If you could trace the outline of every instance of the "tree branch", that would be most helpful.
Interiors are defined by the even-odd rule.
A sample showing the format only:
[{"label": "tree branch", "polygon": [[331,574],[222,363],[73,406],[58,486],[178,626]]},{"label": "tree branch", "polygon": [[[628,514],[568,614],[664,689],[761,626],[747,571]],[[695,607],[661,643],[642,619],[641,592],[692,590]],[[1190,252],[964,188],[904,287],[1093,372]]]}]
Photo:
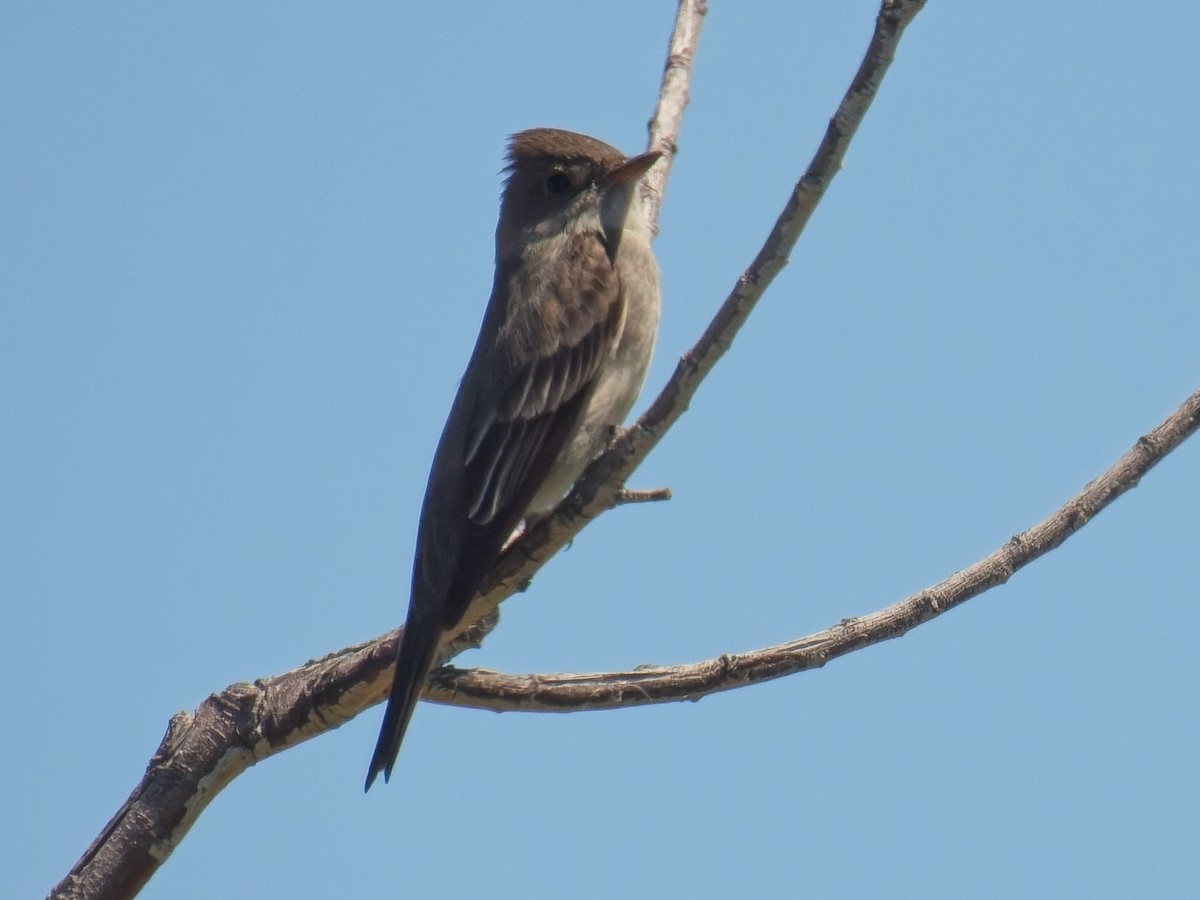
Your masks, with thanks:
[{"label": "tree branch", "polygon": [[[342,650],[281,675],[233,685],[207,699],[194,713],[175,715],[141,782],[62,882],[49,895],[55,898],[121,898],[134,896],[175,848],[210,800],[229,782],[253,763],[339,725],[385,696],[396,654],[399,629],[383,637]],[[452,643],[453,653],[477,641],[492,625],[500,601],[526,585],[543,563],[572,539],[592,518],[619,503],[624,481],[684,410],[701,381],[723,354],[768,284],[785,264],[792,247],[834,174],[892,59],[904,27],[923,6],[923,0],[884,0],[867,53],[806,174],[797,184],[764,247],[739,281],[698,343],[682,357],[672,378],[645,414],[596,461],[555,513],[520,538],[501,558],[470,610],[468,627]],[[673,154],[704,7],[701,0],[681,0],[655,117],[650,126],[651,144]],[[658,166],[649,180],[653,193],[652,211],[657,209],[668,166]]]},{"label": "tree branch", "polygon": [[[594,462],[554,513],[531,529],[500,559],[467,611],[467,622],[492,613],[503,599],[525,586],[545,562],[579,533],[589,521],[614,506],[627,478],[686,409],[700,384],[726,351],[767,287],[787,262],[791,251],[840,166],[849,145],[876,94],[906,26],[924,6],[924,0],[884,0],[866,53],[803,177],[798,181],[759,253],[741,276],[696,344],[681,357],[674,373],[643,415]],[[672,67],[668,65],[663,87],[665,92],[671,84]],[[677,106],[660,102],[659,111]]]},{"label": "tree branch", "polygon": [[[192,715],[181,711],[173,717],[139,784],[65,877],[48,895],[53,900],[60,898],[129,898],[135,896],[186,834],[211,799],[236,776],[257,761],[338,726],[386,696],[397,651],[400,628],[380,638],[346,648],[282,674],[250,683],[235,683],[204,701]],[[664,149],[667,161],[643,180],[652,185],[650,205],[652,227],[657,231],[657,215],[687,98],[692,63],[706,7],[704,0],[680,0],[655,113],[650,124],[651,143]],[[470,624],[442,650],[446,659],[478,643],[495,625],[499,600],[524,587],[540,565],[531,560],[539,552],[543,561],[570,539],[569,534],[551,550],[547,544],[519,554],[529,562],[528,572],[510,571],[499,590],[494,586],[489,601],[474,609]],[[608,505],[617,505],[620,486],[615,484]],[[586,518],[574,518],[572,535],[586,524]]]},{"label": "tree branch", "polygon": [[658,216],[670,169],[678,148],[677,141],[684,111],[689,101],[689,85],[703,18],[707,13],[707,0],[680,0],[669,44],[657,105],[648,125],[649,137],[648,149],[658,149],[664,153],[667,164],[654,166],[641,181],[646,193],[646,213],[653,235],[658,233]]},{"label": "tree branch", "polygon": [[642,666],[630,671],[587,674],[546,674],[508,675],[483,669],[444,668],[435,673],[423,699],[446,704],[499,711],[569,712],[696,700],[708,695],[821,667],[834,658],[904,634],[975,596],[1008,581],[1017,571],[1057,547],[1125,492],[1134,487],[1150,469],[1200,427],[1200,389],[1153,430],[1140,438],[1120,459],[1047,518],[1012,538],[985,558],[943,580],[888,607],[864,616],[846,619],[820,632],[748,653],[728,654],[701,662],[675,666]]}]

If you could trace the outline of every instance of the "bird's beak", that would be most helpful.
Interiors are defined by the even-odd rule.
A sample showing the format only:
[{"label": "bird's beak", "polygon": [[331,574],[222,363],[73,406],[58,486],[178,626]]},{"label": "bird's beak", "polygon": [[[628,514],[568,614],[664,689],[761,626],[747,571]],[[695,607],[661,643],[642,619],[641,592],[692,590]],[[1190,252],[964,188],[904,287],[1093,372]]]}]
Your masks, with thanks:
[{"label": "bird's beak", "polygon": [[607,174],[602,180],[600,186],[603,192],[622,185],[630,184],[646,173],[663,155],[661,151],[654,150],[628,159]]}]

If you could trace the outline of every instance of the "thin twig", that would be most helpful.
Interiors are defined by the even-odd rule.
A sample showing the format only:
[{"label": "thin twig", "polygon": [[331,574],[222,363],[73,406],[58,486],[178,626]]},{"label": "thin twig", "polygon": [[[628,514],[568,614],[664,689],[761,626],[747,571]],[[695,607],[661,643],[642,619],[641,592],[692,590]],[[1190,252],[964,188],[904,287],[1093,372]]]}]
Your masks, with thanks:
[{"label": "thin twig", "polygon": [[672,494],[668,487],[649,489],[622,489],[618,491],[614,499],[614,505],[620,505],[671,500]]},{"label": "thin twig", "polygon": [[670,168],[678,149],[678,139],[683,113],[689,101],[689,85],[701,28],[707,9],[706,0],[680,0],[670,40],[656,109],[648,125],[649,137],[648,149],[662,150],[668,163],[656,165],[643,180],[647,195],[646,210],[652,233],[658,234],[658,215]]}]

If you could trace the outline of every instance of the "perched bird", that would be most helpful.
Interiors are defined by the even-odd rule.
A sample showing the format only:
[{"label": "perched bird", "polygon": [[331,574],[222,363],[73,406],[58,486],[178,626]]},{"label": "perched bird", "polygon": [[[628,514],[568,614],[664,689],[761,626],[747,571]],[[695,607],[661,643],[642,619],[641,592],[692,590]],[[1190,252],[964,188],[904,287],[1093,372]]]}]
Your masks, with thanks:
[{"label": "perched bird", "polygon": [[421,513],[408,612],[387,707],[366,780],[367,790],[381,771],[389,779],[405,732],[441,643],[459,625],[482,580],[519,524],[550,512],[625,418],[644,381],[657,331],[660,305],[658,270],[649,246],[649,230],[637,183],[662,155],[656,151],[629,158],[597,139],[565,131],[541,128],[521,132],[509,138],[507,173],[496,232],[494,283],[478,337],[436,449]]}]

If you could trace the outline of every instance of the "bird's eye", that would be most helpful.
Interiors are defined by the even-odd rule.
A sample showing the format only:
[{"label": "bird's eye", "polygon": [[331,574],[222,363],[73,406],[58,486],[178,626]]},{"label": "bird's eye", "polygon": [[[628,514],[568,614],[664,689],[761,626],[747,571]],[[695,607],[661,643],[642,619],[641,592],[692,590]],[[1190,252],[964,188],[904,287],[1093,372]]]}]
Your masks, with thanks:
[{"label": "bird's eye", "polygon": [[570,180],[563,172],[554,172],[547,177],[545,183],[545,189],[548,194],[555,195],[565,192],[570,186]]}]

